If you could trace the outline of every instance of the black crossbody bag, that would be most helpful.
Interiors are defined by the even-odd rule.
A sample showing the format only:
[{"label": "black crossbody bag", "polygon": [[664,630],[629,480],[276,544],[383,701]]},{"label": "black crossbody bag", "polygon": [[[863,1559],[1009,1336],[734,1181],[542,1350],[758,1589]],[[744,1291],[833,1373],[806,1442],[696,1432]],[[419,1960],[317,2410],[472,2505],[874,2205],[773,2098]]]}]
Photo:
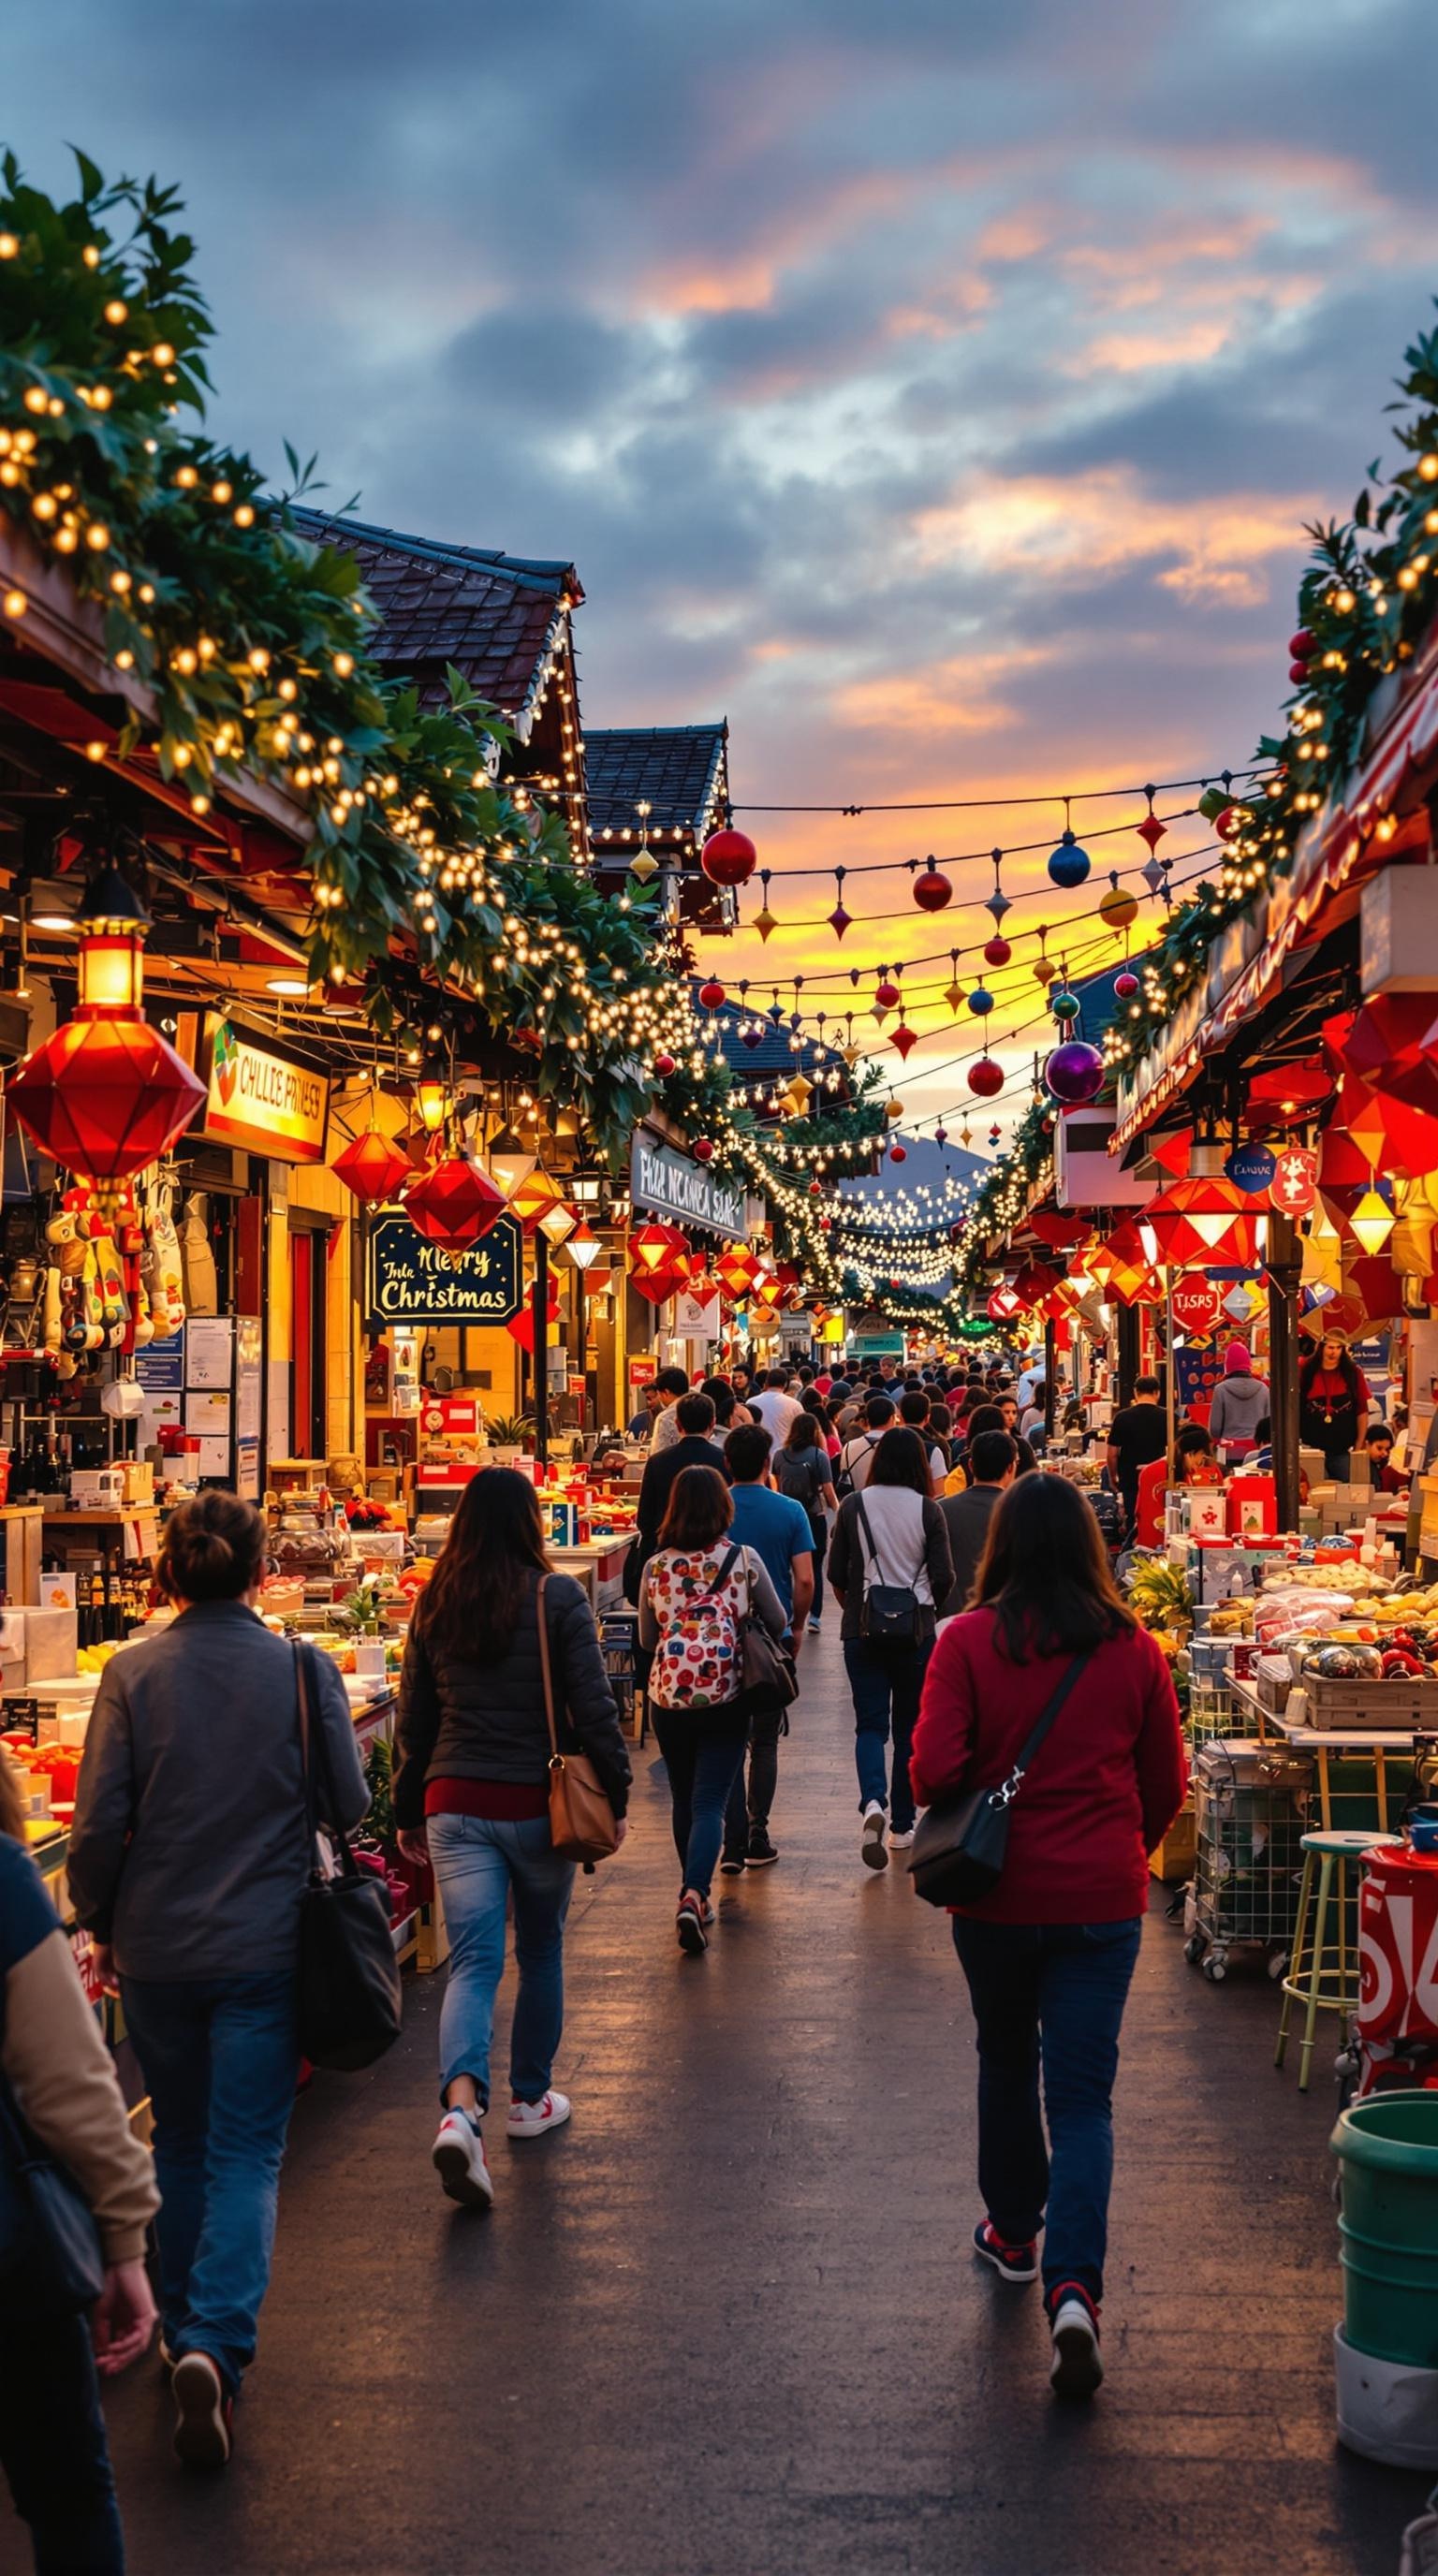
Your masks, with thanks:
[{"label": "black crossbody bag", "polygon": [[[336,2071],[358,2071],[374,2063],[399,2037],[402,2015],[401,1978],[393,1947],[389,1901],[384,1883],[358,1866],[347,1835],[334,1823],[322,1731],[312,1722],[309,1686],[309,1647],[296,1640],[294,1662],[305,1797],[305,1827],[312,1866],[300,1906],[297,1972],[297,2016],[300,2050],[315,2066]],[[317,1838],[323,1809],[337,1865],[334,1875],[326,1875],[320,1863]]]},{"label": "black crossbody bag", "polygon": [[[875,1579],[864,1586],[860,1616],[861,1632],[869,1642],[882,1646],[914,1645],[919,1635],[920,1604],[917,1592],[912,1586],[894,1585]],[[855,1492],[856,1514],[876,1577],[883,1572],[865,1511],[863,1494]]]},{"label": "black crossbody bag", "polygon": [[1007,1854],[1011,1809],[1026,1774],[1092,1654],[1087,1649],[1074,1657],[1036,1722],[1007,1777],[995,1786],[966,1791],[930,1809],[918,1826],[908,1866],[917,1896],[937,1907],[972,1905],[991,1894],[999,1883]]},{"label": "black crossbody bag", "polygon": [[98,2229],[82,2192],[64,2166],[32,2135],[7,2081],[0,2076],[0,2315],[10,2321],[51,2319],[91,2308],[102,2292],[105,2268]]}]

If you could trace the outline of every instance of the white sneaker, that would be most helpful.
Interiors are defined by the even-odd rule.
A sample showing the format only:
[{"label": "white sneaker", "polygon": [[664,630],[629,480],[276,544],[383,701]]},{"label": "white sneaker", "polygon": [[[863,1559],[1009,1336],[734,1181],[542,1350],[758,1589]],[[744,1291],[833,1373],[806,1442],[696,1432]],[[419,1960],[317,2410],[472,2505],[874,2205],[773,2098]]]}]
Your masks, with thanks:
[{"label": "white sneaker", "polygon": [[885,1841],[887,1819],[884,1808],[872,1799],[864,1809],[862,1820],[861,1859],[866,1866],[875,1870],[884,1870],[888,1864],[888,1854]]},{"label": "white sneaker", "polygon": [[910,1847],[914,1840],[915,1829],[912,1827],[906,1830],[891,1830],[888,1837],[890,1849],[900,1849]]},{"label": "white sneaker", "polygon": [[432,2150],[432,2162],[439,2173],[445,2195],[463,2206],[488,2209],[494,2200],[494,2184],[487,2165],[479,2124],[463,2108],[455,2107],[444,2112]]},{"label": "white sneaker", "polygon": [[506,2122],[507,2135],[518,2138],[538,2137],[554,2130],[568,2121],[571,2115],[571,2101],[561,2092],[550,2090],[539,2103],[527,2103],[516,2098],[511,2100]]},{"label": "white sneaker", "polygon": [[1050,2372],[1050,2385],[1059,2398],[1082,2401],[1092,2397],[1104,2378],[1096,2312],[1092,2303],[1076,2286],[1060,2299],[1052,2319],[1053,2360]]}]

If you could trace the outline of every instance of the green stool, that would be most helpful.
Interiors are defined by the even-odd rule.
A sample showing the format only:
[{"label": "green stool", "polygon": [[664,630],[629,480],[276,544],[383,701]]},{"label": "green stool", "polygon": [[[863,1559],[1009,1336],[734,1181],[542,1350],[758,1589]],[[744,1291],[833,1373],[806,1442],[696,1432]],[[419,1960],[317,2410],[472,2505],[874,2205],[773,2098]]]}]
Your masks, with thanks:
[{"label": "green stool", "polygon": [[[1334,2011],[1344,2020],[1357,2010],[1359,1966],[1357,1948],[1349,1939],[1349,1864],[1358,1860],[1380,1837],[1371,1830],[1325,1830],[1301,1836],[1304,1857],[1292,1951],[1283,1984],[1284,1999],[1274,2061],[1276,2068],[1284,2065],[1293,2001],[1299,2000],[1306,2006],[1298,2090],[1307,2091],[1318,2010]],[[1312,1903],[1316,1858],[1318,1864],[1316,1909]],[[1329,1929],[1330,1901],[1336,1909],[1336,1924]]]}]

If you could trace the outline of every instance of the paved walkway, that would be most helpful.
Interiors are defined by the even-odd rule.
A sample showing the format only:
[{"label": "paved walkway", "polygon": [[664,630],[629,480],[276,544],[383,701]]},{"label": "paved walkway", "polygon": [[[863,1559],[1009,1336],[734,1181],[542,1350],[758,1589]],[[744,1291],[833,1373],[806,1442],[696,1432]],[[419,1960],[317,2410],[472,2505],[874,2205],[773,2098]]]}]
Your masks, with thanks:
[{"label": "paved walkway", "polygon": [[1340,2305],[1328,2153],[1333,2097],[1319,2085],[1306,2102],[1269,2064],[1278,1997],[1264,1979],[1203,1983],[1160,1915],[1151,1921],[1126,2029],[1105,2344],[1111,2378],[1090,2414],[1059,2412],[1048,2398],[1038,2293],[1006,2291],[972,2261],[973,2071],[967,2016],[945,1922],[914,1902],[903,1874],[862,1871],[836,1622],[812,1657],[780,1773],[779,1868],[723,1890],[717,1938],[704,1962],[683,1962],[672,1941],[673,1866],[661,1772],[645,1751],[626,1851],[580,1891],[570,1926],[568,2030],[558,2075],[577,2103],[572,2128],[540,2146],[493,2145],[500,2197],[488,2220],[452,2211],[430,2174],[438,1982],[410,1991],[403,2043],[368,2077],[324,2079],[298,2108],[283,2193],[277,2266],[230,2474],[217,2485],[185,2477],[168,2458],[168,2405],[153,2361],[113,2391],[110,2418],[136,2576],[499,2576],[1088,2576],[1388,2576],[1424,2486],[1335,2449],[1329,2336]]}]

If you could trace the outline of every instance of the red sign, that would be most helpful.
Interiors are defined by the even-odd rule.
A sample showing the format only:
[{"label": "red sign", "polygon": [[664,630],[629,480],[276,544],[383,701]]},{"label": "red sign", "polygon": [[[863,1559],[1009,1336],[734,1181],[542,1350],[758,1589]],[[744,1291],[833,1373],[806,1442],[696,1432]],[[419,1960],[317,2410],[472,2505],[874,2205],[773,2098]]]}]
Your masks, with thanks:
[{"label": "red sign", "polygon": [[421,1419],[424,1431],[433,1436],[458,1437],[477,1437],[480,1426],[480,1402],[477,1396],[441,1396],[427,1395],[424,1400]]},{"label": "red sign", "polygon": [[1381,1844],[1364,1855],[1364,1877],[1359,1896],[1360,1998],[1356,2025],[1365,2050],[1382,2053],[1382,2045],[1438,2036],[1438,1855],[1417,1854],[1400,1844]]},{"label": "red sign", "polygon": [[1305,1147],[1291,1146],[1284,1149],[1278,1157],[1268,1193],[1272,1206],[1293,1218],[1299,1218],[1311,1212],[1316,1202],[1317,1190],[1318,1158],[1315,1153]]},{"label": "red sign", "polygon": [[1172,1303],[1174,1321],[1186,1334],[1200,1335],[1214,1329],[1222,1310],[1220,1292],[1203,1274],[1194,1274],[1180,1278],[1174,1285]]}]

